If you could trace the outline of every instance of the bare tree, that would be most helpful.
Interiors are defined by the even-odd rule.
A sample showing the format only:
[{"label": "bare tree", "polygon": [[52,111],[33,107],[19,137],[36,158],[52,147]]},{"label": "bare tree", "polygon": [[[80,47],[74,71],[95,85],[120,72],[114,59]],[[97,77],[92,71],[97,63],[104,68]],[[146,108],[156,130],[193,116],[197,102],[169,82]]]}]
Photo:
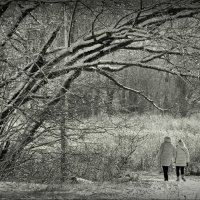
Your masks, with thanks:
[{"label": "bare tree", "polygon": [[[85,9],[89,9],[95,16],[90,26],[91,30],[86,34],[77,37],[77,40],[66,47],[65,46],[50,50],[62,25],[58,24],[54,31],[51,33],[38,53],[33,55],[29,64],[21,59],[20,65],[8,57],[11,50],[16,51],[20,56],[21,41],[23,37],[20,32],[26,20],[32,19],[38,23],[37,16],[33,14],[44,4],[71,3],[71,1],[57,0],[45,0],[37,1],[31,0],[27,3],[20,1],[3,1],[0,5],[0,17],[3,24],[3,20],[12,21],[12,25],[8,27],[2,26],[1,39],[1,56],[0,60],[2,68],[2,73],[0,85],[2,105],[0,119],[0,137],[2,142],[7,144],[3,148],[1,155],[2,163],[2,175],[7,169],[12,169],[15,163],[25,148],[37,138],[38,133],[55,106],[70,89],[71,86],[80,75],[84,72],[92,73],[95,72],[105,77],[122,89],[132,92],[143,97],[159,110],[164,111],[151,97],[146,95],[141,91],[127,87],[114,78],[113,74],[127,69],[136,67],[154,70],[167,73],[187,79],[190,78],[199,79],[199,68],[192,69],[190,66],[184,67],[179,65],[174,58],[183,55],[192,61],[194,56],[198,57],[199,51],[198,33],[200,5],[198,1],[190,0],[169,1],[157,2],[153,5],[146,5],[141,1],[140,6],[129,11],[124,15],[119,18],[108,25],[102,24],[102,16],[106,10],[106,2],[96,2],[99,11],[94,13],[89,2],[79,1]],[[21,119],[27,114],[26,109],[22,109],[28,104],[36,100],[41,95],[40,91],[54,80],[60,76],[65,76],[65,80],[57,90],[48,100],[39,112],[33,113],[31,117],[20,131],[11,134],[9,128],[13,120],[16,116]],[[113,60],[109,59],[109,55],[113,52],[119,52],[124,51],[136,53],[141,52],[143,56],[129,61],[118,59]],[[165,59],[168,54],[169,62],[165,65],[158,65],[156,61]],[[18,16],[13,16],[13,9],[18,9]],[[192,28],[188,26],[188,20],[192,21]],[[180,51],[180,45],[185,51]],[[20,44],[16,46],[16,39]],[[4,69],[8,66],[10,71]],[[180,32],[185,27],[184,33]],[[16,115],[17,110],[21,113]]]}]

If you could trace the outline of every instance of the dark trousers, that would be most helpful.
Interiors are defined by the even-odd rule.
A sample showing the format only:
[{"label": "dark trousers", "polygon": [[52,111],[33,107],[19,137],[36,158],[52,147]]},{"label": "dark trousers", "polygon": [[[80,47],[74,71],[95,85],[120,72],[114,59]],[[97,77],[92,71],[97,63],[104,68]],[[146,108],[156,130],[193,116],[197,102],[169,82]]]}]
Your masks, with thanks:
[{"label": "dark trousers", "polygon": [[176,174],[178,178],[180,174],[179,172],[181,169],[181,175],[184,175],[184,166],[176,166]]},{"label": "dark trousers", "polygon": [[163,166],[164,178],[165,181],[168,181],[168,166]]}]

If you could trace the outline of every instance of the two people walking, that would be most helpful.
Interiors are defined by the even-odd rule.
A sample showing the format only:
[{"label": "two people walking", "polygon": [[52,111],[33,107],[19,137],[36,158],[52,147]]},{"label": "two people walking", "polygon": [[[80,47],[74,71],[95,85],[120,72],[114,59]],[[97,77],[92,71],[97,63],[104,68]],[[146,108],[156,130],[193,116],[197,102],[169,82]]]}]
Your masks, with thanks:
[{"label": "two people walking", "polygon": [[173,159],[175,161],[177,180],[178,182],[180,179],[180,171],[181,173],[181,177],[183,181],[186,181],[184,174],[185,174],[185,167],[189,165],[188,164],[190,160],[189,152],[186,146],[182,140],[181,139],[179,140],[177,145],[176,148],[172,145],[170,137],[165,137],[164,140],[165,141],[161,144],[158,156],[160,163],[163,169],[164,175],[164,180],[167,181],[168,181],[168,173],[169,167],[172,163]]}]

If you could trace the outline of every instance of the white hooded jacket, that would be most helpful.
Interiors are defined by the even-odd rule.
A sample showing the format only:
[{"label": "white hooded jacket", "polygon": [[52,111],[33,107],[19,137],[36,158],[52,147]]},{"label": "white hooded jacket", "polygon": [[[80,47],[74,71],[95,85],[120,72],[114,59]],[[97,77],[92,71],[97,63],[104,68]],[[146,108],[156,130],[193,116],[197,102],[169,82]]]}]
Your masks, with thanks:
[{"label": "white hooded jacket", "polygon": [[178,166],[186,166],[186,165],[190,160],[189,152],[187,148],[182,141],[180,144],[179,142],[176,149],[175,160],[175,165]]}]

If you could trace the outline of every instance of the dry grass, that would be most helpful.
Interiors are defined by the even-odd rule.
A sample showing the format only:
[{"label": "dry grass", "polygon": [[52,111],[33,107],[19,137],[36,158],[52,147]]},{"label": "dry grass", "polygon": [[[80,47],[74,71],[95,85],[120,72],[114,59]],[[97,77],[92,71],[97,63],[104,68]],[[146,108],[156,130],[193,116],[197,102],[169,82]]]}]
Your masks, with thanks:
[{"label": "dry grass", "polygon": [[14,183],[0,183],[1,187],[0,192],[0,199],[11,199],[15,200],[26,199],[30,199],[34,200],[39,199],[44,199],[42,200],[50,199],[54,200],[59,199],[110,199],[186,199],[200,199],[199,192],[200,186],[199,182],[191,177],[187,177],[187,182],[183,182],[177,183],[175,180],[175,176],[170,176],[170,182],[164,182],[162,175],[156,174],[143,173],[140,180],[135,182],[130,182],[117,184],[112,182],[85,184],[84,183],[71,185],[70,184],[56,185],[42,185],[36,184]]}]

